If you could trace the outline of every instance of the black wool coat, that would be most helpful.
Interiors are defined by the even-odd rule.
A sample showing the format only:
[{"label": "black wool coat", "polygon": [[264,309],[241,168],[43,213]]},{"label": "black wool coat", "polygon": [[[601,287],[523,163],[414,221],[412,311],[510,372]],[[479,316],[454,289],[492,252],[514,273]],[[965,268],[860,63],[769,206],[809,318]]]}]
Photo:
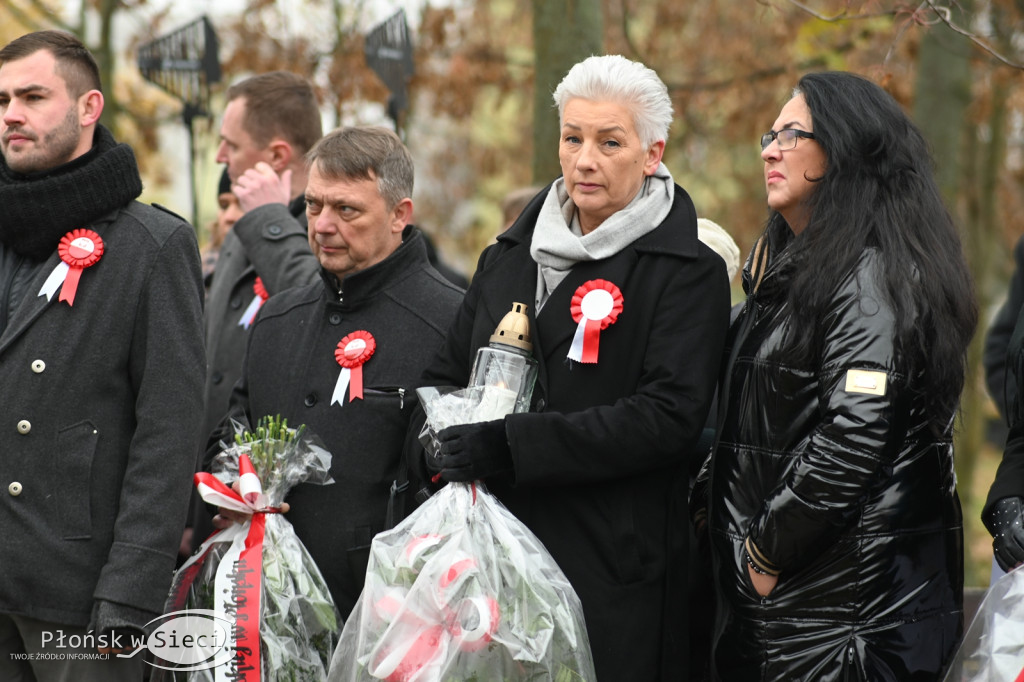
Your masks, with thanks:
[{"label": "black wool coat", "polygon": [[157,616],[163,609],[186,514],[202,412],[202,287],[198,250],[193,228],[178,217],[138,202],[132,202],[88,226],[102,237],[105,251],[99,261],[82,271],[73,305],[36,295],[60,259],[56,249],[36,273],[0,337],[0,409],[7,422],[0,432],[0,522],[6,547],[0,565],[0,611],[78,627],[88,624],[95,600],[108,601]]},{"label": "black wool coat", "polygon": [[[410,227],[401,246],[382,262],[344,278],[340,297],[333,277],[326,274],[320,282],[270,296],[252,326],[242,377],[234,389],[228,414],[214,434],[208,458],[217,450],[217,440],[230,441],[231,419],[252,425],[263,416],[280,414],[293,427],[304,423],[332,454],[331,473],[336,482],[327,485],[299,484],[285,499],[292,506],[286,517],[322,572],[341,615],[347,619],[362,589],[372,536],[384,530],[391,487],[403,467],[402,451],[420,375],[436,352],[462,298],[462,291],[443,278],[428,262],[421,232]],[[376,343],[375,353],[362,366],[364,398],[349,402],[348,391],[340,404],[331,401],[341,369],[335,358],[335,348],[343,337],[358,330],[370,332]],[[420,486],[410,485],[405,501],[404,513],[411,511],[411,493]]]},{"label": "black wool coat", "polygon": [[[686,530],[685,499],[687,457],[702,432],[712,397],[728,322],[729,288],[723,260],[698,240],[695,210],[686,192],[676,185],[673,209],[660,226],[607,259],[578,263],[552,293],[538,316],[533,310],[538,269],[529,252],[534,226],[547,189],[534,199],[515,224],[482,254],[474,279],[442,349],[424,378],[429,385],[466,385],[477,349],[487,344],[498,323],[516,301],[529,304],[534,350],[540,369],[530,412],[505,417],[514,464],[514,483],[497,478],[487,481],[490,490],[539,537],[574,587],[582,603],[599,680],[679,680],[687,669],[685,574]],[[616,322],[601,332],[597,364],[581,364],[566,359],[577,325],[570,313],[571,298],[579,286],[593,279],[609,280],[621,289],[625,305]]]}]

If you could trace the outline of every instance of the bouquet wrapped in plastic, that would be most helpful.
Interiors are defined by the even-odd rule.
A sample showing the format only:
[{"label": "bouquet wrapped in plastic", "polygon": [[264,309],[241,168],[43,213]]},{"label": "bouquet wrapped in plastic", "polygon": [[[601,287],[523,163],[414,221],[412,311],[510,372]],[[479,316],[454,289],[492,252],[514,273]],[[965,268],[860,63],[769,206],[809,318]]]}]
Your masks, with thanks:
[{"label": "bouquet wrapped in plastic", "polygon": [[1012,682],[1024,680],[1024,569],[1018,568],[995,580],[986,593],[972,622],[965,635],[945,677],[945,682]]},{"label": "bouquet wrapped in plastic", "polygon": [[[340,682],[383,680],[390,682],[495,682],[504,680],[591,681],[596,679],[581,605],[570,583],[536,536],[478,483],[449,483],[393,529],[374,537],[363,592],[345,626],[331,665],[330,680]],[[482,395],[473,388],[443,395],[420,392],[429,420],[435,419],[437,407],[453,407],[465,396],[464,416],[479,408]],[[436,432],[443,428],[433,420]]]},{"label": "bouquet wrapped in plastic", "polygon": [[[285,420],[266,417],[250,432],[236,426],[235,443],[214,457],[210,473],[198,473],[194,476],[200,496],[208,503],[252,515],[249,521],[214,533],[176,573],[165,607],[165,614],[186,610],[209,610],[230,621],[232,657],[211,669],[180,671],[155,670],[153,680],[186,680],[200,682],[237,678],[232,671],[249,671],[244,680],[290,681],[324,680],[342,622],[320,571],[285,516],[277,512],[288,491],[301,482],[321,484],[334,483],[329,473],[331,454],[303,432],[305,428],[289,429]],[[238,492],[229,486],[238,478]]]}]

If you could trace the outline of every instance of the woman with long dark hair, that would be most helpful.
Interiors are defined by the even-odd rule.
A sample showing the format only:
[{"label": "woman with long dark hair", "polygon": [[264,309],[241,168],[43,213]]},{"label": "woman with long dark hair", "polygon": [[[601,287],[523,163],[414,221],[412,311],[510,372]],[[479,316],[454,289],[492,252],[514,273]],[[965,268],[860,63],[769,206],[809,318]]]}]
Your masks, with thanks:
[{"label": "woman with long dark hair", "polygon": [[896,102],[877,85],[853,74],[833,72],[805,75],[761,144],[770,217],[744,271],[748,302],[732,327],[721,394],[720,440],[709,466],[708,520],[719,599],[713,660],[717,680],[936,680],[962,633],[963,538],[961,513],[953,475],[952,428],[965,375],[966,349],[977,321],[977,309],[957,230],[939,195],[925,140]]}]

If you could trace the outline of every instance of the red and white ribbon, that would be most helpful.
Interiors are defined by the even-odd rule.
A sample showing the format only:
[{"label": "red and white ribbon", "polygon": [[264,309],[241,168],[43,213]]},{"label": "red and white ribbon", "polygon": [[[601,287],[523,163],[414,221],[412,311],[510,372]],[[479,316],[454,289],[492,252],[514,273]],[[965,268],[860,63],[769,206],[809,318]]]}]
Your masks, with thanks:
[{"label": "red and white ribbon", "polygon": [[349,402],[363,398],[363,388],[362,365],[370,359],[375,352],[376,344],[374,337],[368,332],[364,330],[358,330],[347,335],[339,342],[334,352],[336,360],[342,367],[330,404],[343,403],[346,390],[349,390]]},{"label": "red and white ribbon", "polygon": [[597,363],[598,357],[600,332],[615,322],[623,309],[624,300],[620,289],[614,283],[601,279],[595,279],[587,282],[577,288],[572,299],[570,308],[573,319],[578,325],[567,358],[583,363]]},{"label": "red and white ribbon", "polygon": [[[197,555],[205,558],[207,547],[215,542],[230,542],[230,546],[218,565],[214,580],[214,609],[232,620],[232,648],[236,653],[229,661],[215,669],[215,681],[242,680],[257,682],[261,679],[260,640],[259,632],[261,608],[262,558],[265,533],[266,515],[279,510],[265,507],[266,502],[259,479],[248,456],[244,454],[239,457],[240,494],[206,471],[194,474],[194,482],[204,502],[252,515],[246,524],[236,524],[216,533],[204,543]],[[181,571],[190,566],[187,561]]]},{"label": "red and white ribbon", "polygon": [[263,283],[261,278],[257,277],[254,283],[253,288],[255,296],[245,310],[239,322],[239,326],[243,326],[246,330],[250,327],[263,303],[269,298],[269,294]]},{"label": "red and white ribbon", "polygon": [[104,244],[102,238],[95,231],[87,229],[76,229],[64,234],[58,245],[58,250],[61,260],[45,281],[38,295],[45,295],[49,301],[58,288],[62,289],[58,300],[67,302],[69,306],[73,305],[82,271],[98,262],[104,253]]},{"label": "red and white ribbon", "polygon": [[[477,595],[458,598],[464,584],[473,579],[480,570],[477,561],[464,551],[452,556],[437,578],[435,598],[419,602],[423,595],[415,596],[415,587],[411,592],[392,587],[385,587],[374,595],[374,614],[389,626],[373,652],[368,670],[372,676],[390,682],[432,679],[429,674],[430,670],[439,668],[448,657],[449,646],[456,645],[463,651],[474,652],[483,649],[492,640],[500,625],[500,607],[496,599],[488,595]],[[405,551],[415,550],[423,544],[434,546],[435,536],[424,536],[425,542],[417,542]],[[411,607],[418,605],[427,608],[417,611]]]},{"label": "red and white ribbon", "polygon": [[255,509],[259,509],[267,504],[267,498],[263,495],[261,482],[255,471],[252,463],[249,457],[245,454],[241,454],[239,460],[239,491],[241,496],[246,503]]},{"label": "red and white ribbon", "polygon": [[449,632],[463,651],[473,652],[484,648],[492,639],[500,623],[500,609],[496,600],[489,596],[476,596],[463,599],[454,611],[454,616],[451,620]]}]

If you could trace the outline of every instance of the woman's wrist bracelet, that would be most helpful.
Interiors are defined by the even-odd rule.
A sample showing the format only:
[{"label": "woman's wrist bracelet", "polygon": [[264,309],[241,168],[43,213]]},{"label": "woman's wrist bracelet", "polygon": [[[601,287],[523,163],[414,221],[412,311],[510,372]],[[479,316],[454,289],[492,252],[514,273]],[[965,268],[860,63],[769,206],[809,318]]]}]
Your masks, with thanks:
[{"label": "woman's wrist bracelet", "polygon": [[772,575],[757,565],[749,553],[745,548],[744,551],[744,557],[747,564],[754,572],[760,575]]}]

